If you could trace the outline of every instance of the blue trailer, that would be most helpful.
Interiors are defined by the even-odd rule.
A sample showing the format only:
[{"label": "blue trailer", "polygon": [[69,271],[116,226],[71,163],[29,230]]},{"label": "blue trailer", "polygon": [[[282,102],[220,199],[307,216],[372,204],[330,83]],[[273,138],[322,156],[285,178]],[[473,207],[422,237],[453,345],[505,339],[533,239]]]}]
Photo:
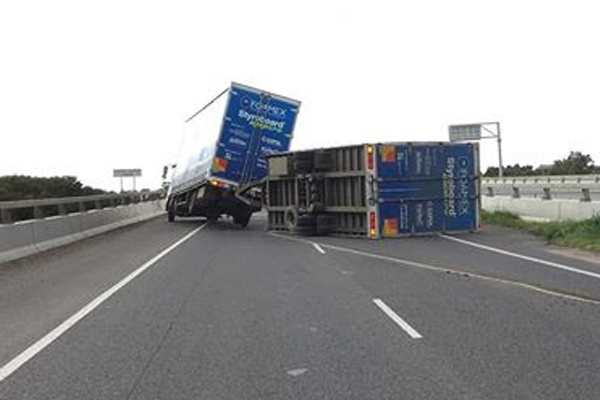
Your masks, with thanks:
[{"label": "blue trailer", "polygon": [[242,188],[249,188],[264,178],[267,173],[266,156],[289,150],[300,105],[299,101],[233,82],[230,87],[222,92],[186,121],[178,162],[173,172],[167,200],[168,219],[172,222],[176,216],[203,216],[211,220],[223,215],[231,215],[236,223],[247,226],[253,212],[261,208],[261,201],[249,191],[242,192]]},{"label": "blue trailer", "polygon": [[269,229],[288,230],[307,235],[334,233],[374,238],[407,236],[449,232],[471,232],[481,230],[481,205],[479,159],[479,149],[477,143],[420,142],[369,144],[279,154],[268,157],[269,169],[266,190],[266,205],[269,215]]}]

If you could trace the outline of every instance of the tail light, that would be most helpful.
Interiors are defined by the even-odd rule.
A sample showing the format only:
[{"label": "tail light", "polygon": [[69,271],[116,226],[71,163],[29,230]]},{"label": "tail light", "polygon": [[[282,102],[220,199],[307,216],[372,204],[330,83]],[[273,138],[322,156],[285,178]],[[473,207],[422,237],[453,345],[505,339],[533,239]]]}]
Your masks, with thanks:
[{"label": "tail light", "polygon": [[376,216],[374,211],[371,211],[369,214],[369,231],[370,237],[375,237],[376,235]]},{"label": "tail light", "polygon": [[371,145],[367,145],[367,166],[369,170],[372,170],[374,167],[374,147]]},{"label": "tail light", "polygon": [[210,181],[210,184],[215,187],[224,188],[230,187],[229,186],[227,183],[217,180],[214,179]]}]

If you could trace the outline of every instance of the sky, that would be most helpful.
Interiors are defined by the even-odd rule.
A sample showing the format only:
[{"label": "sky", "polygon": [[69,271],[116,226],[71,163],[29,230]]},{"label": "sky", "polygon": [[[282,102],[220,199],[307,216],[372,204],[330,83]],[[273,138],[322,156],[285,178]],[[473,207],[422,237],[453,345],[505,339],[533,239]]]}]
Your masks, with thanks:
[{"label": "sky", "polygon": [[[447,140],[449,124],[496,121],[502,125],[504,164],[548,164],[575,149],[590,154],[600,165],[600,52],[598,48],[600,8],[597,1],[475,0],[363,1],[224,1],[111,1],[62,1],[0,1],[0,175],[25,174],[41,176],[76,175],[84,184],[117,191],[120,182],[112,176],[112,168],[143,168],[137,188],[159,188],[163,165],[175,162],[185,119],[230,84],[233,80],[300,100],[302,104],[295,131],[293,149],[332,146],[367,142]],[[498,163],[496,141],[484,140],[482,146],[482,170]]]}]

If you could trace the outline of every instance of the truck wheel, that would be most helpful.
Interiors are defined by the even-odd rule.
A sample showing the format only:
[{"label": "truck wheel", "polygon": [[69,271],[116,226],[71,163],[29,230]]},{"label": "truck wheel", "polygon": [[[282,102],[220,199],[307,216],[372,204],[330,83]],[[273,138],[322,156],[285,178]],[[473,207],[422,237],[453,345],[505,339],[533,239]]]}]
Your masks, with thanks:
[{"label": "truck wheel", "polygon": [[297,223],[297,227],[304,226],[315,226],[317,223],[317,216],[308,214],[310,215],[302,215],[298,217]]},{"label": "truck wheel", "polygon": [[336,218],[332,215],[318,215],[316,222],[316,228],[317,234],[322,235],[327,235],[331,233],[335,230],[336,224]]},{"label": "truck wheel", "polygon": [[210,215],[206,215],[206,220],[208,224],[214,224],[218,221],[219,215],[213,214],[208,214]]},{"label": "truck wheel", "polygon": [[325,207],[323,203],[321,202],[313,202],[309,207],[309,211],[313,213],[318,213],[323,211]]},{"label": "truck wheel", "polygon": [[168,206],[167,215],[168,222],[171,223],[175,221],[175,214],[174,207],[174,203],[175,202],[171,201]]},{"label": "truck wheel", "polygon": [[313,236],[317,234],[317,217],[314,215],[302,215],[298,217],[296,228],[293,231],[299,235],[306,236]]},{"label": "truck wheel", "polygon": [[318,233],[315,225],[308,225],[306,226],[298,226],[295,231],[296,234],[302,236],[316,236]]},{"label": "truck wheel", "polygon": [[293,207],[290,207],[285,210],[284,215],[284,220],[285,226],[289,232],[294,231],[297,225],[298,219],[298,214],[297,210]]},{"label": "truck wheel", "polygon": [[246,227],[247,227],[251,219],[252,215],[251,213],[247,213],[246,215],[238,216],[234,216],[233,220],[235,224],[237,224],[245,228]]}]

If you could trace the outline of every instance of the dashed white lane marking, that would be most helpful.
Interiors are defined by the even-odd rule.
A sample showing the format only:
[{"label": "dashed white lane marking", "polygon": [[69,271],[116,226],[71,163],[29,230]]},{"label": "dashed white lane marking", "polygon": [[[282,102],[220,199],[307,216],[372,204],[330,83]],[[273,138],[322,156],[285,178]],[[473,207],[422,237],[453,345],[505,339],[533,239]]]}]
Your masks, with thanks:
[{"label": "dashed white lane marking", "polygon": [[544,265],[563,270],[584,275],[598,279],[600,279],[600,273],[596,273],[562,264],[524,255],[489,246],[447,235],[441,235],[443,238],[473,247],[520,259]]},{"label": "dashed white lane marking", "polygon": [[318,244],[313,242],[312,245],[316,250],[322,254],[326,254],[325,250]]},{"label": "dashed white lane marking", "polygon": [[389,307],[380,299],[377,298],[372,300],[382,311],[398,325],[413,339],[420,339],[424,337],[410,325]]},{"label": "dashed white lane marking", "polygon": [[299,369],[295,369],[287,371],[287,374],[293,377],[296,377],[301,375],[307,372],[309,370],[306,368],[297,368]]},{"label": "dashed white lane marking", "polygon": [[7,378],[24,364],[40,352],[58,338],[101,304],[126,285],[176,248],[182,244],[207,225],[202,225],[186,235],[132,272],[116,284],[112,286],[58,326],[51,331],[6,364],[0,368],[0,383]]},{"label": "dashed white lane marking", "polygon": [[[321,243],[320,245],[329,249],[365,257],[369,257],[403,265],[442,273],[449,273],[461,276],[475,278],[480,280],[510,285],[552,296],[595,305],[600,305],[600,301],[589,297],[552,290],[531,284],[497,277],[484,275],[476,273],[443,266],[436,266],[398,258],[372,253],[362,251],[350,248]],[[292,237],[271,232],[272,236],[287,240],[308,244],[315,243],[308,240]]]}]

